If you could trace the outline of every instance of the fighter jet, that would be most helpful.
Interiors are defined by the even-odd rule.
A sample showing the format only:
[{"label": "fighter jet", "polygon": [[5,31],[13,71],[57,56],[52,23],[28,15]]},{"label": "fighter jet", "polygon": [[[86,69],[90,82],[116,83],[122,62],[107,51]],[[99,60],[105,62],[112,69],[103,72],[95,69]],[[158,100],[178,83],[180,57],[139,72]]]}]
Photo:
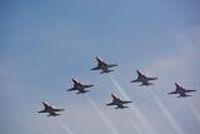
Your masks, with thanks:
[{"label": "fighter jet", "polygon": [[93,87],[95,85],[85,85],[83,84],[79,81],[75,79],[72,79],[72,80],[74,84],[74,86],[66,91],[77,91],[75,90],[79,91],[75,94],[83,94],[89,92],[89,90],[84,90],[87,88]]},{"label": "fighter jet", "polygon": [[44,106],[44,110],[40,111],[37,112],[40,113],[48,113],[50,114],[46,116],[55,116],[53,117],[57,116],[61,115],[55,112],[60,112],[65,110],[63,109],[57,109],[52,106],[46,102],[42,102],[42,103]]},{"label": "fighter jet", "polygon": [[176,89],[175,91],[167,93],[170,94],[179,94],[181,95],[177,97],[186,97],[191,96],[186,94],[186,93],[193,92],[197,91],[195,90],[189,90],[184,88],[177,83],[175,83]]},{"label": "fighter jet", "polygon": [[113,99],[114,100],[110,103],[105,105],[110,106],[114,105],[118,106],[114,108],[116,109],[119,109],[128,108],[128,106],[124,106],[124,104],[132,103],[132,101],[123,101],[119,98],[117,97],[113,94],[111,94],[111,95]]},{"label": "fighter jet", "polygon": [[148,77],[146,76],[138,70],[136,70],[136,71],[138,75],[137,79],[130,81],[132,83],[141,82],[141,85],[139,86],[147,86],[152,85],[154,84],[149,82],[149,81],[156,80],[159,78],[157,77]]},{"label": "fighter jet", "polygon": [[92,71],[97,70],[102,70],[100,73],[100,74],[107,73],[115,71],[110,69],[111,68],[119,65],[115,64],[109,64],[104,61],[98,57],[96,57],[97,64],[98,65],[90,70],[94,70]]}]

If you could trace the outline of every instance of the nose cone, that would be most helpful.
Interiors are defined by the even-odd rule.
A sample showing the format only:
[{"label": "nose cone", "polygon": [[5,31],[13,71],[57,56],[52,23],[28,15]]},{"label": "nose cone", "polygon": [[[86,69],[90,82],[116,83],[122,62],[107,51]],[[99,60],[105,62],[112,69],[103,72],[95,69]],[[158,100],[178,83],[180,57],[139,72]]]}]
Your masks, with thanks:
[{"label": "nose cone", "polygon": [[138,70],[136,70],[137,74],[140,75],[142,73]]},{"label": "nose cone", "polygon": [[177,82],[175,82],[175,86],[179,87],[177,86],[179,86]]},{"label": "nose cone", "polygon": [[72,79],[73,83],[80,83],[77,79],[73,78]]}]

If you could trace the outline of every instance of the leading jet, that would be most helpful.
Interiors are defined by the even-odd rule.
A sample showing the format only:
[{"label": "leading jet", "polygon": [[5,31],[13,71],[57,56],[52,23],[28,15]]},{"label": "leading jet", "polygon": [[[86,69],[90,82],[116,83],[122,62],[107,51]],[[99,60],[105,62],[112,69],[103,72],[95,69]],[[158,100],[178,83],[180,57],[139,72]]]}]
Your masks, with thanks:
[{"label": "leading jet", "polygon": [[148,82],[151,81],[156,80],[159,78],[157,77],[148,77],[146,76],[138,70],[136,70],[136,71],[138,75],[137,79],[130,81],[132,83],[141,82],[141,85],[139,86],[146,86],[153,85],[153,83]]},{"label": "leading jet", "polygon": [[87,85],[83,84],[79,81],[75,79],[72,79],[72,80],[74,84],[74,86],[66,91],[79,91],[75,94],[83,94],[88,92],[90,91],[85,89],[90,88],[94,86],[95,85]]},{"label": "leading jet", "polygon": [[124,106],[124,104],[132,103],[132,101],[124,101],[117,97],[113,94],[111,94],[111,95],[113,99],[114,100],[110,103],[105,105],[110,106],[116,105],[118,107],[115,107],[115,109],[119,109],[128,108],[128,106]]},{"label": "leading jet", "polygon": [[197,90],[189,90],[184,88],[177,83],[175,81],[176,90],[172,92],[167,93],[171,95],[172,94],[177,94],[181,95],[177,97],[187,97],[192,96],[185,93],[194,92]]},{"label": "leading jet", "polygon": [[109,64],[102,60],[101,58],[97,57],[96,56],[97,66],[91,69],[91,70],[95,71],[93,70],[102,70],[100,73],[100,74],[107,73],[115,71],[110,69],[110,68],[118,66],[117,64]]},{"label": "leading jet", "polygon": [[65,110],[63,109],[57,109],[52,106],[46,102],[42,102],[43,106],[44,106],[44,110],[38,111],[38,113],[48,113],[50,114],[46,116],[55,116],[53,117],[57,116],[61,115],[55,112],[60,112]]}]

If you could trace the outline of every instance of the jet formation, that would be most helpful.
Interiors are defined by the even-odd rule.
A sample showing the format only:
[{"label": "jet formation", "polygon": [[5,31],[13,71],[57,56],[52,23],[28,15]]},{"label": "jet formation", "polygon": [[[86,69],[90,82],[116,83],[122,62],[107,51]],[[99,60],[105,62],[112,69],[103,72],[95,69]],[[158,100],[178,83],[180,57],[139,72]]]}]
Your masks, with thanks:
[{"label": "jet formation", "polygon": [[189,90],[184,88],[177,83],[175,83],[176,88],[175,91],[167,93],[170,95],[173,94],[179,94],[178,98],[181,97],[188,97],[192,95],[190,95],[186,94],[190,92],[194,92],[197,90]]},{"label": "jet formation", "polygon": [[[101,70],[100,74],[109,73],[115,71],[111,68],[118,66],[117,64],[109,64],[102,60],[101,58],[97,57],[96,56],[97,66],[91,69],[93,71],[97,70]],[[153,83],[149,81],[153,81],[158,79],[158,77],[151,77],[144,75],[141,71],[137,70],[136,71],[138,76],[137,77],[137,78],[129,82],[134,83],[142,83],[138,86],[148,86],[153,85]],[[90,90],[87,89],[95,86],[91,84],[88,85],[84,84],[83,84],[79,81],[73,78],[72,80],[73,84],[73,87],[68,89],[67,91],[69,92],[72,91],[77,91],[76,94],[84,94],[90,91]],[[128,104],[133,102],[132,101],[128,101],[122,100],[118,97],[112,93],[111,94],[112,98],[112,102],[105,105],[108,106],[116,106],[115,109],[121,109],[128,108],[128,106],[124,104]],[[60,112],[65,110],[63,109],[57,109],[52,106],[46,102],[42,102],[43,106],[44,106],[44,110],[38,111],[38,113],[48,113],[47,117],[48,116],[58,116],[61,115],[56,112]],[[183,97],[185,97],[192,96],[187,94],[188,93],[197,91],[195,90],[189,90],[184,88],[177,83],[175,83],[176,88],[175,91],[169,92],[168,94],[170,95],[175,94],[179,94],[178,98]]]},{"label": "jet formation", "polygon": [[52,106],[46,102],[42,102],[43,106],[44,106],[44,110],[38,111],[38,113],[48,113],[47,117],[48,116],[55,116],[53,117],[58,116],[61,115],[56,112],[60,112],[65,110],[63,109],[57,109]]}]

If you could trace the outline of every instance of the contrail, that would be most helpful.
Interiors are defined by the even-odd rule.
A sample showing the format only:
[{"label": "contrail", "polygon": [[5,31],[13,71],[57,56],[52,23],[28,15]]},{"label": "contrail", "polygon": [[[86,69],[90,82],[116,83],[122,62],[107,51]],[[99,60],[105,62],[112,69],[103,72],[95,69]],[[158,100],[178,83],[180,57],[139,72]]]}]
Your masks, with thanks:
[{"label": "contrail", "polygon": [[132,119],[130,119],[130,123],[133,128],[137,131],[137,134],[143,134],[143,133],[142,129],[137,126],[139,125],[136,125],[134,120]]},{"label": "contrail", "polygon": [[88,96],[87,97],[89,102],[95,110],[99,116],[104,122],[111,131],[113,134],[120,134],[113,124],[111,122],[106,116],[99,108],[97,104]]},{"label": "contrail", "polygon": [[195,115],[196,119],[198,119],[199,123],[200,121],[200,114],[196,107],[192,104],[190,104],[190,107],[193,114]]},{"label": "contrail", "polygon": [[61,121],[62,127],[67,133],[68,134],[74,134],[74,133],[63,120],[63,118]]},{"label": "contrail", "polygon": [[63,123],[62,126],[65,131],[69,134],[74,134],[71,130],[67,125]]},{"label": "contrail", "polygon": [[158,105],[166,117],[177,132],[179,134],[185,134],[184,130],[181,128],[181,127],[172,116],[168,110],[161,101],[155,93],[151,90],[150,90],[155,101]]},{"label": "contrail", "polygon": [[[134,113],[139,120],[139,122],[140,120],[142,124],[146,129],[147,131],[148,129],[148,133],[154,134],[158,134],[157,133],[155,130],[145,118],[143,114],[142,113],[139,108],[133,107],[135,108],[131,107],[130,108]],[[113,83],[116,87],[119,92],[121,93],[124,98],[124,99],[128,100],[132,100],[130,98],[125,92],[119,83],[111,76],[110,77]]]},{"label": "contrail", "polygon": [[[65,124],[64,118],[62,118],[60,119],[61,123],[61,126],[65,131],[67,134],[74,134],[74,132],[70,129],[66,123]],[[65,89],[65,82],[59,89],[61,90]],[[63,93],[62,96],[60,97],[63,97]]]}]

